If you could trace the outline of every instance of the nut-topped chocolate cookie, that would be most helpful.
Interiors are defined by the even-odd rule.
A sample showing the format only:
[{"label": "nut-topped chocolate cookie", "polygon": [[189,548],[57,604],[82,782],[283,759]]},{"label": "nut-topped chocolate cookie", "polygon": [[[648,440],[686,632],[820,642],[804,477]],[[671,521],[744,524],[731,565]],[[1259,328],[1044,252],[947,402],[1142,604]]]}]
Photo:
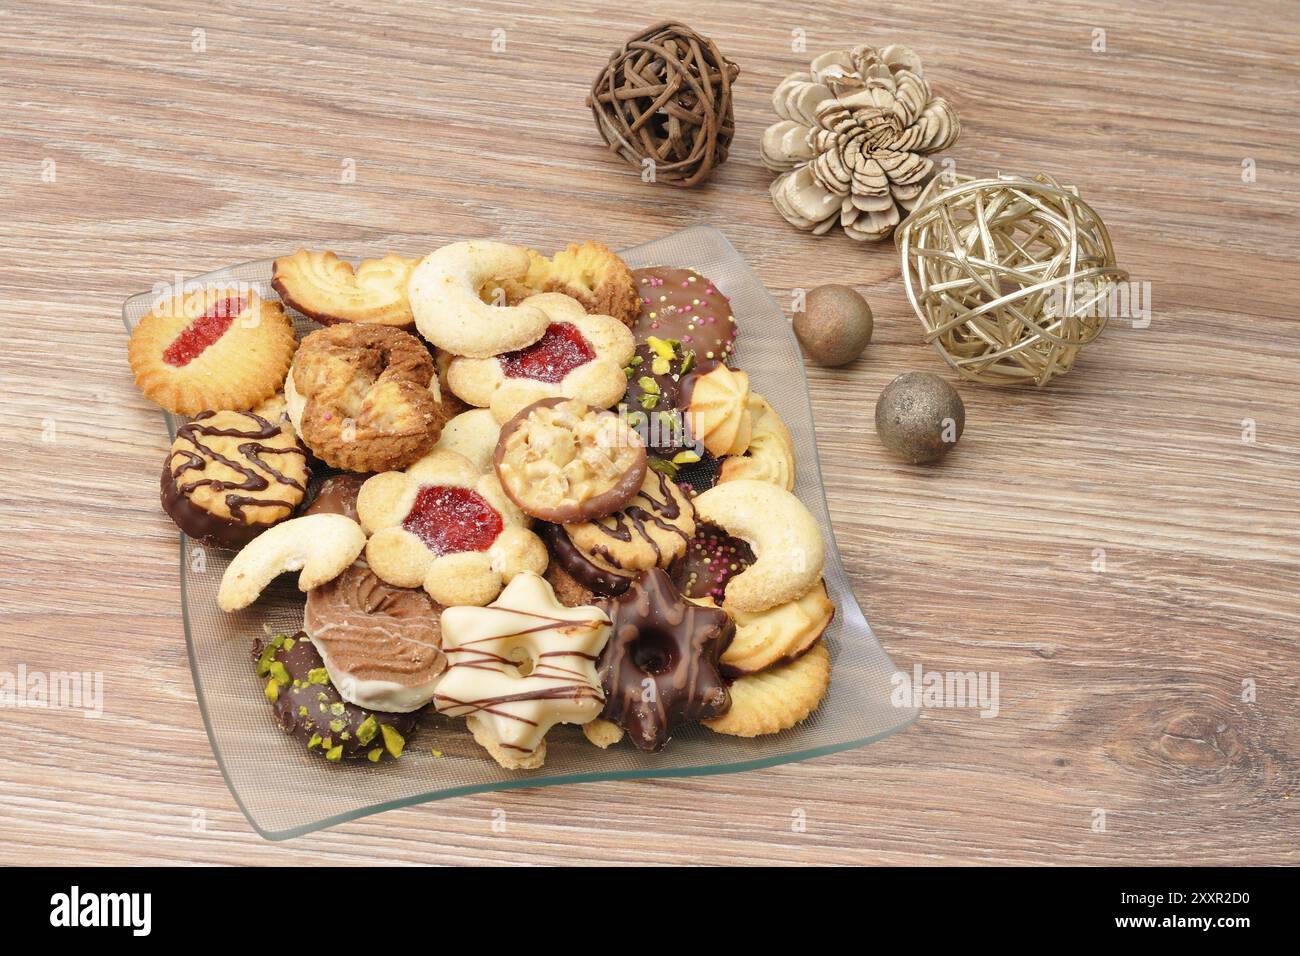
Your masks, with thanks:
[{"label": "nut-topped chocolate cookie", "polygon": [[407,737],[416,729],[415,713],[387,713],[360,707],[344,700],[332,683],[320,655],[305,633],[300,632],[292,636],[282,635],[253,641],[253,656],[257,664],[257,676],[264,681],[264,694],[271,703],[277,722],[283,731],[300,739],[308,750],[332,761],[361,758],[377,762],[386,755],[396,758],[402,754]]},{"label": "nut-topped chocolate cookie", "polygon": [[249,412],[211,411],[201,413],[178,430],[161,474],[161,505],[182,531],[196,540],[212,546],[235,549],[242,547],[267,528],[289,517],[305,496],[310,475],[305,448],[290,429]]},{"label": "nut-topped chocolate cookie", "polygon": [[704,373],[726,360],[732,350],[737,333],[737,327],[730,302],[710,280],[689,269],[656,266],[633,271],[641,299],[641,310],[633,326],[633,333],[638,341],[645,341],[651,336],[679,341],[683,347],[695,351],[695,364]]}]

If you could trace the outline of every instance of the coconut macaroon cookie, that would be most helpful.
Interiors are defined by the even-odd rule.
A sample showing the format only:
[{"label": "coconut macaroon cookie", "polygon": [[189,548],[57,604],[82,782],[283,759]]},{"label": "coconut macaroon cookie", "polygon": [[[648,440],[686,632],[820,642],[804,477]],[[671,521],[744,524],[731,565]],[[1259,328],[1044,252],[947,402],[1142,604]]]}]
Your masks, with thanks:
[{"label": "coconut macaroon cookie", "polygon": [[579,522],[610,514],[626,506],[640,491],[647,468],[646,450],[639,435],[617,414],[597,409],[573,399],[559,397],[541,400],[525,408],[502,427],[494,457],[495,471],[507,496],[525,513],[555,523]]}]

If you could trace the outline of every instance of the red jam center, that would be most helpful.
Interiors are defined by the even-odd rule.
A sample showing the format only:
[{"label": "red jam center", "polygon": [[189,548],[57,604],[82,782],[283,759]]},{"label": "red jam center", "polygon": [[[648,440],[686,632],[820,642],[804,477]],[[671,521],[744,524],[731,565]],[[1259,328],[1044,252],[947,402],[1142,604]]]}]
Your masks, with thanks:
[{"label": "red jam center", "polygon": [[569,323],[551,323],[540,340],[524,349],[498,356],[505,376],[513,378],[526,378],[553,384],[561,382],[569,372],[595,359],[595,352],[577,328]]},{"label": "red jam center", "polygon": [[401,524],[403,528],[419,537],[435,555],[472,551],[484,551],[492,545],[504,527],[501,516],[483,497],[473,490],[455,486],[424,486],[419,491],[410,512]]},{"label": "red jam center", "polygon": [[246,307],[246,300],[242,298],[227,298],[220,301],[195,319],[180,332],[163,353],[163,360],[169,365],[183,367],[195,359],[206,349],[222,337],[234,320]]}]

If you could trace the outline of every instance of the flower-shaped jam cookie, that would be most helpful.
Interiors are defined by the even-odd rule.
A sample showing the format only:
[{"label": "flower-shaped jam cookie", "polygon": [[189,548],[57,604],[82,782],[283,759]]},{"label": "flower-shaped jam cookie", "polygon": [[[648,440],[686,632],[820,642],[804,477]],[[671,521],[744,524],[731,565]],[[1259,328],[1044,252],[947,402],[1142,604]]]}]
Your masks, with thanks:
[{"label": "flower-shaped jam cookie", "polygon": [[631,332],[623,323],[607,315],[587,314],[576,300],[560,293],[545,293],[528,297],[522,303],[545,311],[550,322],[542,338],[525,348],[489,358],[453,358],[446,373],[449,387],[458,397],[475,406],[490,407],[498,422],[505,422],[524,407],[540,399],[558,396],[573,397],[593,407],[606,408],[618,401],[627,386],[623,368],[632,357],[635,345]]},{"label": "flower-shaped jam cookie", "polygon": [[449,607],[441,614],[442,648],[450,663],[435,691],[434,706],[442,714],[465,717],[473,735],[504,767],[530,769],[541,766],[545,755],[545,735],[555,723],[587,723],[598,715],[605,701],[595,663],[611,632],[608,615],[594,606],[565,607],[557,601],[550,585],[537,574],[516,575],[497,600],[485,607]]},{"label": "flower-shaped jam cookie", "polygon": [[358,518],[369,536],[365,558],[377,576],[396,587],[423,587],[436,602],[445,606],[486,604],[497,596],[505,582],[526,571],[541,573],[548,563],[544,544],[527,526],[528,518],[506,497],[495,475],[481,473],[461,454],[437,448],[403,472],[387,472],[369,479],[362,488],[357,503]]},{"label": "flower-shaped jam cookie", "polygon": [[626,730],[635,746],[646,752],[662,750],[679,723],[720,716],[730,708],[730,696],[719,670],[721,656],[734,636],[735,626],[724,610],[688,603],[663,570],[656,568],[640,574],[623,594],[609,601],[608,610],[614,629],[598,664],[607,703],[601,716]]}]

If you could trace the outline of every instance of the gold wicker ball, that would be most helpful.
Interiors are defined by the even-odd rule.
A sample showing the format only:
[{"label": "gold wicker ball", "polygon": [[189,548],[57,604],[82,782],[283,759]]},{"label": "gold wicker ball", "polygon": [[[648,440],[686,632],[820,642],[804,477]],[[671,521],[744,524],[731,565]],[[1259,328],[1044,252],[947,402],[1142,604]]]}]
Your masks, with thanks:
[{"label": "gold wicker ball", "polygon": [[1069,186],[1062,186],[1047,175],[979,179],[948,174],[933,178],[895,234],[907,295],[924,328],[926,341],[962,376],[976,382],[999,385],[1043,384],[1071,369],[1080,350],[1099,336],[1119,299],[1115,290],[1129,275],[1117,266],[1109,234],[1101,217]]}]

